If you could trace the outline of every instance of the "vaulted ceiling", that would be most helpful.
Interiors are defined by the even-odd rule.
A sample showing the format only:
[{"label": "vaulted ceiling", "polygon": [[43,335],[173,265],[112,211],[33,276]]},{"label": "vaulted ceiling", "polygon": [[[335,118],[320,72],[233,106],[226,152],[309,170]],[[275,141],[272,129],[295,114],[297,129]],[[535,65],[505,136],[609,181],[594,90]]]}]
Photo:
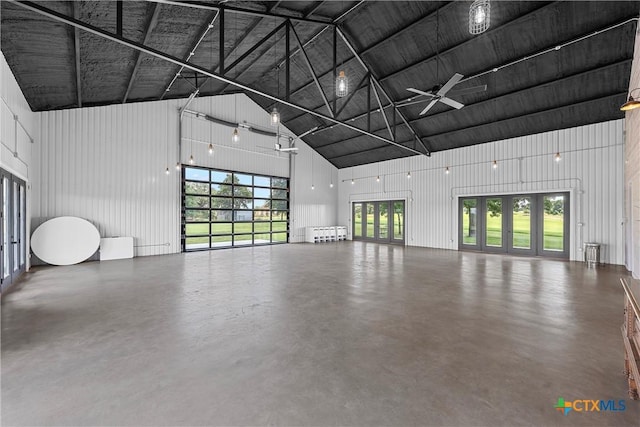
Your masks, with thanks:
[{"label": "vaulted ceiling", "polygon": [[[269,112],[276,104],[286,127],[299,135],[317,127],[302,139],[339,168],[413,155],[424,154],[513,137],[621,118],[619,107],[626,99],[640,2],[584,1],[551,2],[491,1],[490,28],[478,36],[468,32],[469,1],[280,1],[276,2],[218,1],[61,1],[21,2],[1,1],[1,49],[32,109],[38,111],[188,97],[198,88],[200,97],[242,91]],[[420,115],[429,97],[416,98],[409,87],[427,91],[448,81],[456,72],[466,76],[454,90],[486,85],[486,91],[453,95],[466,106],[458,110],[439,102],[426,115]],[[347,71],[352,96],[335,98],[334,55],[337,69]],[[75,17],[76,28],[64,22]],[[180,62],[194,65],[182,70]]]}]

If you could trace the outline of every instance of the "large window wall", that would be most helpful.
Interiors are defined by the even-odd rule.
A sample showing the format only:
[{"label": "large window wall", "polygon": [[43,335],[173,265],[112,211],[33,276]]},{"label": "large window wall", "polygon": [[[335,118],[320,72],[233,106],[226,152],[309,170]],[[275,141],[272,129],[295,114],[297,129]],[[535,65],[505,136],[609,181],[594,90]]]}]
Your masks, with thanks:
[{"label": "large window wall", "polygon": [[195,167],[183,167],[182,224],[182,249],[186,251],[282,243],[288,243],[289,219],[289,182],[287,178],[265,176]]}]

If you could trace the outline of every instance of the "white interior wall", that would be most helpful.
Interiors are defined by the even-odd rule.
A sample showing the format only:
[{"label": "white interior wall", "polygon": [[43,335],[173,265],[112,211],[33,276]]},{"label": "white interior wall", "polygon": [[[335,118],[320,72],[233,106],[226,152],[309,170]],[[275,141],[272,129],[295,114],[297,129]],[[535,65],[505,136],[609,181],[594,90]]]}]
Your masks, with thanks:
[{"label": "white interior wall", "polygon": [[[397,199],[407,199],[406,239],[408,245],[449,249],[458,249],[458,197],[464,195],[535,193],[553,191],[569,191],[571,199],[570,214],[570,258],[577,261],[583,258],[582,246],[584,242],[593,241],[602,243],[602,262],[624,264],[624,187],[623,183],[624,119],[544,133],[435,153],[430,157],[418,156],[339,170],[339,221],[348,225],[351,237],[351,203],[355,201]],[[554,162],[554,153],[561,151],[562,161]],[[492,168],[492,161],[497,159],[499,166],[496,170]],[[450,174],[445,174],[446,166],[450,166]],[[407,179],[407,171],[411,171],[411,178]],[[375,182],[378,175],[381,179],[380,183]],[[353,177],[356,184],[350,184]]]},{"label": "white interior wall", "polygon": [[[625,176],[624,180],[626,209],[626,251],[625,262],[627,267],[633,274],[634,278],[640,278],[640,109],[626,111],[625,121],[626,127],[625,162]],[[636,34],[633,60],[629,88],[629,92],[640,87],[640,34]],[[638,99],[638,91],[633,93],[634,98]]]},{"label": "white interior wall", "polygon": [[[137,256],[180,252],[180,175],[174,168],[178,160],[179,108],[186,104],[187,100],[170,100],[38,113],[40,120],[41,149],[36,159],[38,173],[34,178],[34,226],[49,218],[64,215],[78,216],[89,220],[97,226],[102,236],[134,236]],[[241,140],[236,145],[230,141],[234,129],[185,113],[182,130],[183,140],[181,161],[186,164],[191,154],[195,158],[195,165],[229,170],[289,177],[289,156],[271,151],[276,139],[241,130]],[[318,181],[330,182],[332,176],[337,176],[336,169],[300,141],[295,141],[301,152],[295,158],[295,172],[292,178],[291,242],[304,240],[300,231],[307,225],[330,225],[336,222],[337,191],[316,191],[310,197],[306,183],[312,164]],[[257,128],[270,129],[268,114],[243,94],[196,98],[187,109],[229,121],[245,122]],[[214,156],[207,155],[210,141],[214,146]],[[286,129],[281,129],[282,134],[292,134]],[[164,174],[168,166],[171,174]]]},{"label": "white interior wall", "polygon": [[[32,162],[34,152],[37,148],[37,128],[38,119],[36,114],[32,112],[16,80],[5,59],[4,55],[0,51],[0,94],[1,98],[0,107],[0,167],[25,181],[27,186],[26,198],[27,206],[26,230],[30,229],[32,191],[31,186],[31,180],[34,170]],[[27,233],[27,248],[29,244],[30,233]],[[27,271],[30,266],[30,261],[27,256]]]}]

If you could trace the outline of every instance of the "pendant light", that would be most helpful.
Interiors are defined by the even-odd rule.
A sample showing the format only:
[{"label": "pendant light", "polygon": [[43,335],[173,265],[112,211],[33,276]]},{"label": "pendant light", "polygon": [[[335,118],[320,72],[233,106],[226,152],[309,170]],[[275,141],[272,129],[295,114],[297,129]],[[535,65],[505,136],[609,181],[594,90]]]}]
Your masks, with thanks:
[{"label": "pendant light", "polygon": [[336,96],[339,97],[344,97],[348,95],[348,78],[346,75],[344,70],[340,70],[338,77],[336,79]]},{"label": "pendant light", "polygon": [[273,109],[270,114],[271,119],[270,122],[272,126],[276,126],[279,124],[280,120],[280,114],[275,106],[274,105]]},{"label": "pendant light", "polygon": [[193,165],[194,163],[194,159],[193,155],[190,155],[189,162],[189,164]]},{"label": "pendant light", "polygon": [[170,174],[169,167],[167,167],[165,171],[165,174],[168,175]]},{"label": "pendant light", "polygon": [[175,167],[176,171],[180,171],[181,169],[181,167],[180,162],[177,162]]},{"label": "pendant light", "polygon": [[494,160],[492,164],[492,168],[495,169],[499,168],[498,167],[498,165],[497,160]]},{"label": "pendant light", "polygon": [[377,176],[376,178],[376,182],[378,182],[379,184],[380,180],[380,176]]},{"label": "pendant light", "polygon": [[560,162],[561,160],[561,156],[560,152],[557,152],[554,157],[555,162]]},{"label": "pendant light", "polygon": [[640,107],[640,102],[633,98],[632,93],[640,89],[640,88],[637,88],[632,90],[629,94],[627,102],[620,107],[621,112],[622,111],[627,111],[635,109]]},{"label": "pendant light", "polygon": [[471,5],[469,11],[469,34],[476,35],[485,32],[490,26],[490,0],[476,0]]},{"label": "pendant light", "polygon": [[214,151],[214,148],[212,143],[210,143],[208,147],[208,151],[209,155],[213,155]]},{"label": "pendant light", "polygon": [[236,143],[238,142],[240,138],[239,137],[239,131],[237,127],[236,127],[233,132],[232,139],[233,142]]},{"label": "pendant light", "polygon": [[411,178],[411,174],[410,170],[407,174],[407,179],[410,179]]},{"label": "pendant light", "polygon": [[446,175],[450,174],[450,170],[448,166],[445,168],[445,174],[448,174]]}]

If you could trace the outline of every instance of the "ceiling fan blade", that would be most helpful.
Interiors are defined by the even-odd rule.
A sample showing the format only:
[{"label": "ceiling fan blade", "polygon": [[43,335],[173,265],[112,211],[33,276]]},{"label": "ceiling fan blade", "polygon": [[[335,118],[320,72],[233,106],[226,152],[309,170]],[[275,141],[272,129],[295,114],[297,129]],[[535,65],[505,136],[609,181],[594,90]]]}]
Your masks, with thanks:
[{"label": "ceiling fan blade", "polygon": [[455,108],[458,109],[462,109],[460,108],[464,107],[464,104],[446,97],[441,97],[439,100],[445,104]]},{"label": "ceiling fan blade", "polygon": [[438,90],[437,95],[442,96],[443,96],[460,81],[463,77],[463,75],[456,73],[455,75],[450,78],[448,82],[444,84],[440,90]]},{"label": "ceiling fan blade", "polygon": [[469,94],[486,91],[487,87],[487,85],[478,85],[480,86],[476,86],[465,88],[451,90],[448,94],[452,96],[464,95]]},{"label": "ceiling fan blade", "polygon": [[433,99],[427,106],[424,110],[421,111],[420,116],[424,115],[427,112],[437,103],[438,99]]},{"label": "ceiling fan blade", "polygon": [[406,90],[417,94],[421,96],[427,96],[432,97],[432,98],[436,96],[434,94],[416,89],[412,88],[407,88]]},{"label": "ceiling fan blade", "polygon": [[433,100],[431,99],[423,98],[418,100],[403,102],[405,103],[396,104],[397,107],[404,107],[420,103],[424,103],[425,102]]}]

